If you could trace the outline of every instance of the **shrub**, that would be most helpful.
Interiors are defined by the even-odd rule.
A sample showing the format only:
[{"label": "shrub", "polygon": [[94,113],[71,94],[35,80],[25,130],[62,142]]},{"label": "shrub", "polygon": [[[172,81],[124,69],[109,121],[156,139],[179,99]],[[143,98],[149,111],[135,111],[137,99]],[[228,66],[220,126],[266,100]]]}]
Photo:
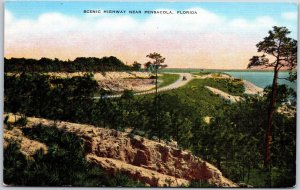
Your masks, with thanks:
[{"label": "shrub", "polygon": [[29,137],[47,144],[48,148],[48,153],[44,155],[42,150],[36,152],[33,156],[33,160],[27,160],[23,154],[19,151],[20,145],[12,141],[4,150],[4,181],[7,185],[30,186],[92,186],[144,186],[140,182],[136,182],[129,179],[128,177],[118,173],[114,176],[109,176],[98,166],[90,163],[85,160],[85,155],[83,149],[83,141],[73,134],[55,128],[39,125],[32,128],[24,128],[23,133]]}]

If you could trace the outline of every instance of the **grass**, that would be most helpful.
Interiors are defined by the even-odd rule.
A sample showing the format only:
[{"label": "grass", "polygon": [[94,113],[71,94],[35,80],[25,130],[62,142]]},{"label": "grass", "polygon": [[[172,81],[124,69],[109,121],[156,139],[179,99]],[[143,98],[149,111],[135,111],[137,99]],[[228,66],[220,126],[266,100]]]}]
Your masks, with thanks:
[{"label": "grass", "polygon": [[216,88],[232,95],[242,96],[245,91],[244,84],[243,86],[243,81],[239,79],[220,79],[214,78],[216,79],[206,80],[205,81],[207,86],[210,86]]},{"label": "grass", "polygon": [[218,188],[216,185],[208,183],[208,182],[204,180],[201,180],[197,181],[192,181],[191,184],[187,187],[192,188]]},{"label": "grass", "polygon": [[194,72],[191,74],[198,76],[204,76],[205,75],[212,74],[212,72],[201,71],[199,72]]},{"label": "grass", "polygon": [[205,87],[206,85],[211,84],[217,85],[217,81],[215,81],[212,79],[194,79],[186,85],[180,88],[170,91],[163,92],[166,93],[173,94],[178,96],[179,98],[180,99],[189,104],[195,105],[195,107],[199,107],[200,109],[199,111],[203,112],[205,109],[205,112],[209,113],[213,113],[215,110],[215,106],[223,104],[224,102],[221,98],[214,94],[206,88]]},{"label": "grass", "polygon": [[162,83],[161,83],[157,86],[162,87],[167,86],[173,83],[179,79],[179,75],[177,74],[171,74],[163,73],[163,75],[159,77],[159,80],[162,80]]},{"label": "grass", "polygon": [[[232,95],[242,95],[244,91],[244,87],[242,81],[238,79],[230,80],[232,79],[220,79],[208,78],[206,79],[194,79],[190,82],[184,86],[179,88],[168,91],[160,92],[158,93],[163,93],[174,94],[178,95],[182,100],[193,103],[201,102],[202,103],[215,101],[218,102],[222,99],[218,97],[219,96],[214,94],[204,86],[210,86],[221,90]],[[149,95],[144,95],[147,96],[155,96],[155,94],[147,94]]]},{"label": "grass", "polygon": [[[189,82],[189,83],[182,87],[175,89],[169,91],[159,92],[159,94],[165,94],[174,95],[176,96],[185,103],[193,106],[196,110],[193,111],[193,113],[200,113],[204,115],[208,113],[213,116],[216,111],[216,107],[220,107],[220,110],[224,104],[226,104],[224,100],[222,100],[219,96],[214,94],[209,90],[205,87],[206,85],[217,86],[218,81],[217,81],[213,79],[193,79],[193,80]],[[153,98],[154,100],[155,94],[149,94],[145,95],[137,96],[137,100],[144,97],[147,98]]]},{"label": "grass", "polygon": [[[191,68],[165,68],[164,71],[169,72],[188,72],[192,73],[197,72],[274,72],[271,70],[263,70],[247,69],[216,69],[207,69]],[[287,71],[279,71],[282,72],[289,72]]]}]

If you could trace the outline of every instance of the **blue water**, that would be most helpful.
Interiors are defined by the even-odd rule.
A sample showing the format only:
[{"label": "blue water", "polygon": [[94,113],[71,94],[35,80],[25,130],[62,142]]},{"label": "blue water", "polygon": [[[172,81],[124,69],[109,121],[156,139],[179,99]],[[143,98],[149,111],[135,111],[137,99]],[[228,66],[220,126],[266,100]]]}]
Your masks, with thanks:
[{"label": "blue water", "polygon": [[[240,78],[248,81],[251,82],[257,86],[264,88],[267,86],[272,84],[273,78],[273,72],[258,72],[252,71],[254,72],[233,71],[227,71],[229,72],[224,72],[236,78]],[[296,90],[297,87],[296,82],[293,82],[293,83],[283,79],[279,79],[278,82],[280,84],[285,84],[287,85],[295,90]],[[279,74],[279,78],[285,78],[289,76],[289,73],[287,72],[280,72]]]}]

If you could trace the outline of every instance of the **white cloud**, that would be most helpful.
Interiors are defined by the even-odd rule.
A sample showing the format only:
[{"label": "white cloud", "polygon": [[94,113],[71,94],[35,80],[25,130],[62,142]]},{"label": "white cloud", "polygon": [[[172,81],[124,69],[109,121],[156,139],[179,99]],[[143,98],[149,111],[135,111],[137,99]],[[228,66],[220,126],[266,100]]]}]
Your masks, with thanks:
[{"label": "white cloud", "polygon": [[43,27],[48,27],[48,28],[52,26],[54,27],[61,28],[61,29],[65,27],[73,27],[78,25],[79,20],[72,17],[64,15],[60,13],[45,13],[40,16],[37,21],[37,24]]},{"label": "white cloud", "polygon": [[290,20],[296,20],[298,16],[297,12],[285,12],[280,15],[285,19]]},{"label": "white cloud", "polygon": [[[109,32],[118,31],[122,31],[135,30],[139,25],[138,21],[129,16],[118,16],[120,17],[108,18],[110,17],[100,18],[96,21],[95,22],[95,29],[100,29],[103,31],[111,31]],[[93,24],[89,25],[91,26],[87,26],[87,27],[91,27]]]},{"label": "white cloud", "polygon": [[177,11],[168,9],[160,9],[155,11],[164,11],[168,12],[171,11],[175,14],[155,14],[150,16],[142,25],[142,29],[143,29],[148,32],[151,31],[153,32],[162,31],[207,31],[208,28],[213,29],[211,28],[222,23],[223,19],[219,16],[217,14],[213,13],[201,8],[191,8],[187,10],[184,11],[195,11],[198,13],[196,14],[177,14]]},{"label": "white cloud", "polygon": [[252,20],[252,21],[240,18],[239,19],[235,19],[229,22],[229,26],[233,27],[237,29],[244,30],[249,30],[253,31],[271,29],[272,26],[277,25],[277,22],[270,17],[266,16],[262,17],[258,17],[254,20]]},{"label": "white cloud", "polygon": [[[26,52],[30,57],[33,53],[38,57],[49,57],[74,58],[74,55],[79,56],[95,56],[114,55],[118,57],[127,59],[129,63],[134,59],[139,60],[145,58],[146,54],[152,51],[157,51],[167,56],[169,62],[179,62],[184,65],[187,64],[185,59],[189,59],[191,64],[197,63],[202,64],[203,60],[217,66],[228,57],[231,65],[233,59],[237,63],[243,63],[237,52],[255,52],[255,43],[259,41],[276,22],[271,17],[259,17],[253,20],[241,19],[229,19],[204,9],[195,7],[186,11],[197,11],[197,14],[178,15],[175,10],[164,10],[167,11],[174,11],[173,15],[152,14],[143,21],[127,15],[109,17],[105,15],[94,17],[85,16],[80,18],[59,13],[46,13],[41,15],[36,19],[22,19],[14,18],[10,11],[5,10],[5,53],[14,55],[20,52],[20,57],[25,55],[21,52]],[[263,34],[258,37],[258,33]],[[125,51],[127,55],[123,55]],[[213,54],[211,49],[214,49]]]},{"label": "white cloud", "polygon": [[9,10],[5,9],[5,16],[4,14],[5,20],[5,24],[10,24],[12,22],[13,18],[12,14]]},{"label": "white cloud", "polygon": [[[227,19],[205,9],[195,7],[185,11],[196,11],[198,14],[189,14],[181,15],[177,14],[175,10],[168,10],[164,9],[164,11],[172,11],[174,15],[162,14],[156,14],[150,15],[145,21],[138,20],[128,15],[115,17],[109,17],[105,16],[101,17],[85,17],[81,18],[69,16],[59,13],[46,13],[41,15],[36,19],[17,19],[13,20],[13,15],[7,10],[5,10],[6,17],[5,19],[6,31],[8,35],[20,33],[25,37],[29,35],[32,37],[46,35],[46,34],[53,35],[58,34],[67,38],[70,32],[82,33],[83,36],[86,32],[97,34],[99,34],[99,32],[118,33],[131,31],[136,34],[141,33],[162,33],[167,31],[188,33],[209,32],[230,32],[228,33],[252,32],[269,29],[277,23],[272,18],[268,17],[260,17],[254,20],[247,20],[242,18],[233,20]],[[9,24],[13,22],[13,26]],[[17,35],[9,37],[13,38]],[[97,35],[98,39],[101,36]]]}]

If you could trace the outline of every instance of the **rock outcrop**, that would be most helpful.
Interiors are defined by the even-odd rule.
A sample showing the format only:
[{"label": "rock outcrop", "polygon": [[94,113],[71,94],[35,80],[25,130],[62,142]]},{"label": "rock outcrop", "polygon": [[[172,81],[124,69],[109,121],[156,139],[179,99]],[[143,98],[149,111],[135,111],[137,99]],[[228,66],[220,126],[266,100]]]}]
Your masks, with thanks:
[{"label": "rock outcrop", "polygon": [[[197,180],[206,180],[210,183],[220,187],[237,187],[237,184],[224,177],[220,171],[215,167],[207,162],[193,155],[189,152],[154,141],[149,140],[139,136],[133,136],[128,133],[104,128],[100,128],[89,125],[80,124],[65,122],[58,122],[55,127],[74,133],[83,139],[85,143],[84,149],[86,153],[86,159],[100,166],[109,172],[114,172],[119,171],[127,174],[132,178],[148,184],[150,186],[184,186],[188,185],[190,181]],[[27,127],[31,127],[40,123],[47,126],[52,126],[53,121],[39,118],[28,118]]]}]

